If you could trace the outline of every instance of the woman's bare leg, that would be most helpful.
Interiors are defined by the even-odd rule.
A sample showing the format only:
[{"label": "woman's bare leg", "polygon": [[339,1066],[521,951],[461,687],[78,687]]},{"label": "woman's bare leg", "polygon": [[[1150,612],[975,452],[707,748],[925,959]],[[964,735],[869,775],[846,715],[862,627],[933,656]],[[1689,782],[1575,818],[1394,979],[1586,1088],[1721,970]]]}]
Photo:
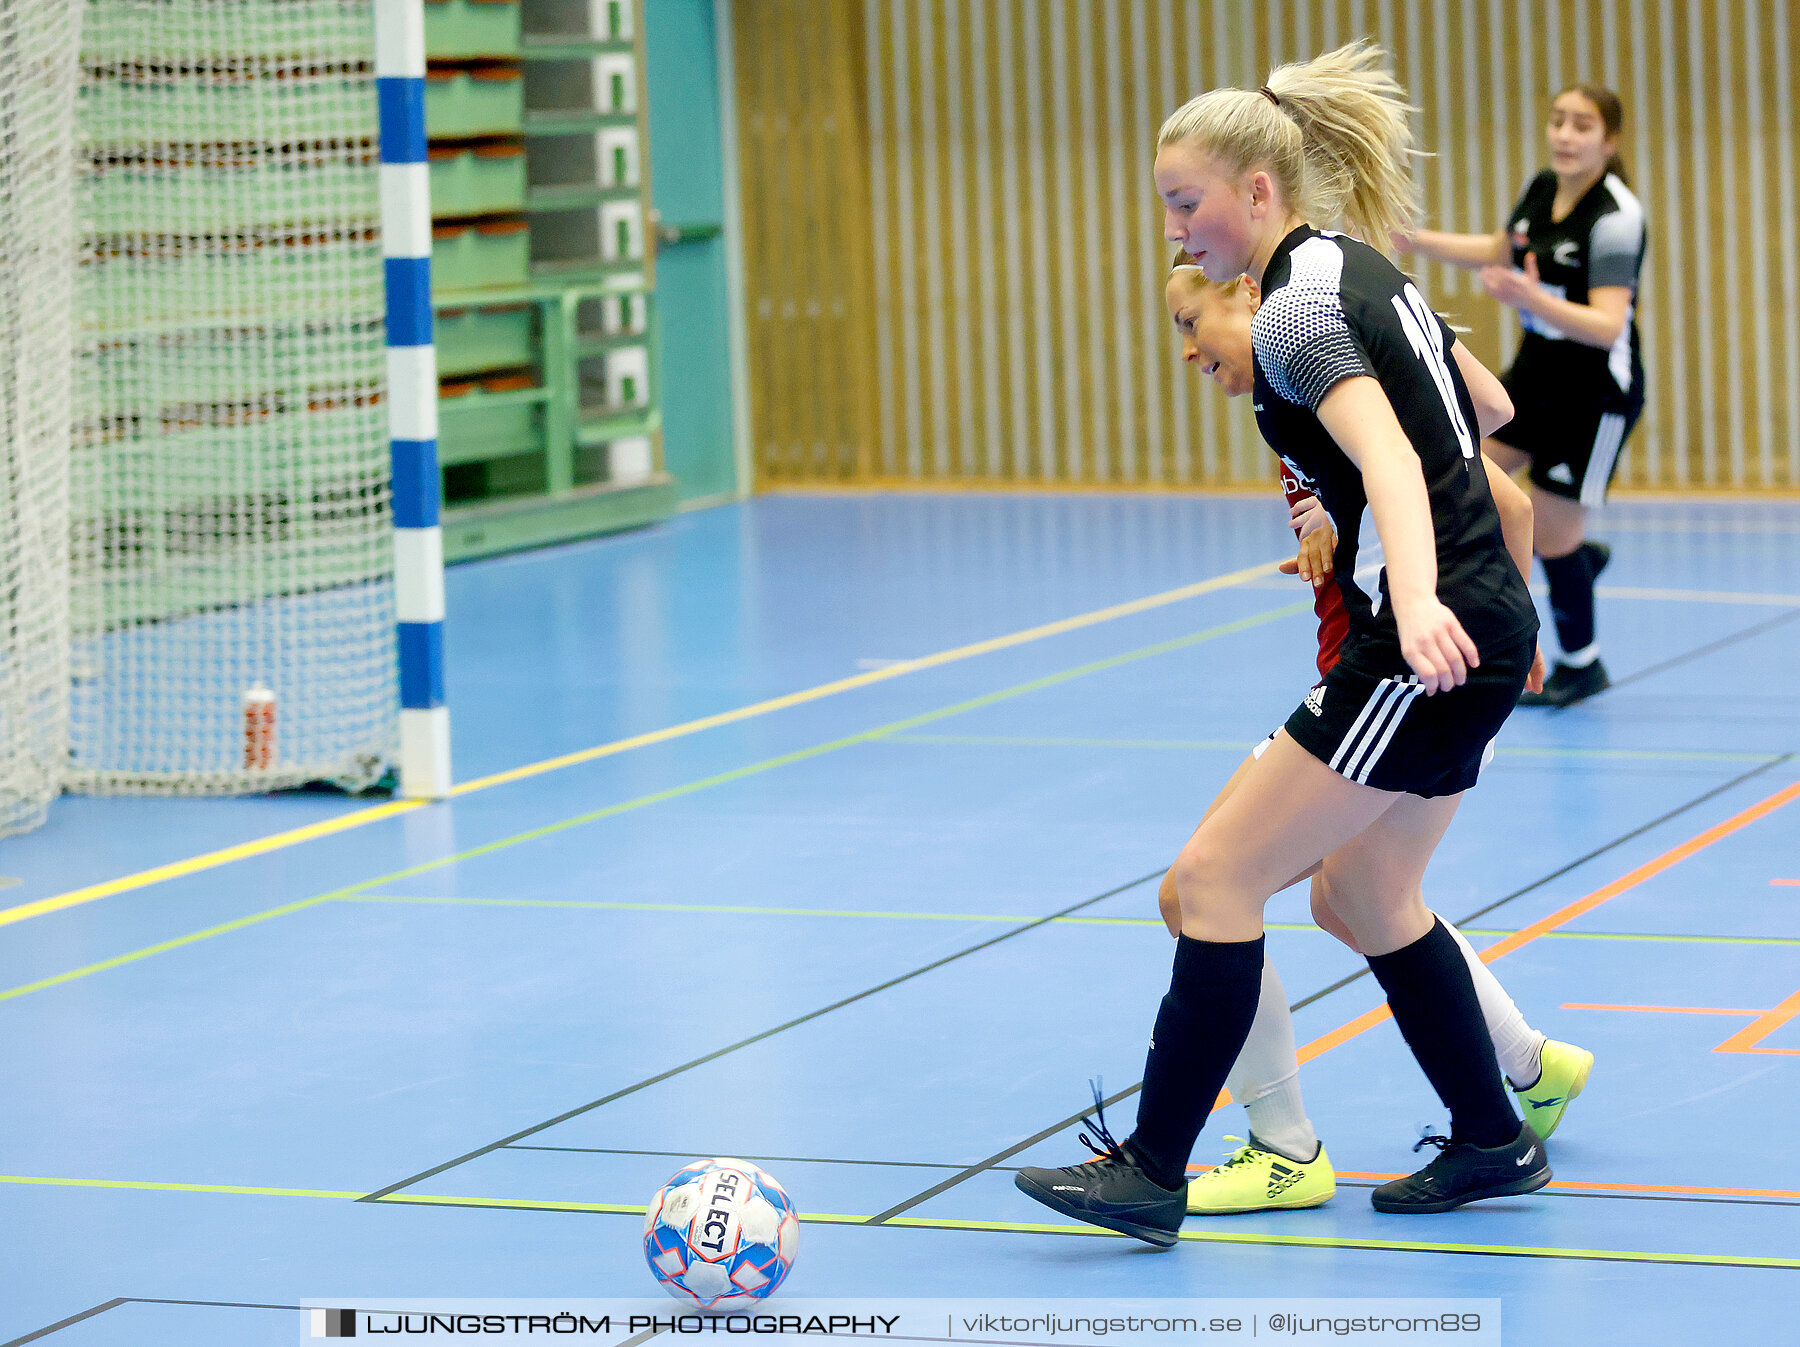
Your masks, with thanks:
[{"label": "woman's bare leg", "polygon": [[1196,1138],[1250,1032],[1257,1007],[1263,970],[1262,909],[1269,896],[1362,830],[1401,797],[1354,783],[1328,769],[1281,731],[1189,840],[1173,868],[1182,922],[1168,994],[1163,999],[1152,1036],[1136,1129],[1126,1148],[1149,1177],[1167,1189],[1180,1185]]},{"label": "woman's bare leg", "polygon": [[1584,540],[1588,508],[1577,501],[1546,491],[1534,485],[1529,489],[1533,507],[1533,550],[1541,560],[1555,560],[1572,553]]},{"label": "woman's bare leg", "polygon": [[1529,455],[1523,451],[1490,437],[1482,441],[1481,449],[1484,456],[1508,476],[1513,475],[1529,462]]},{"label": "woman's bare leg", "polygon": [[1259,939],[1262,933],[1262,909],[1269,896],[1310,872],[1329,854],[1367,828],[1402,796],[1352,782],[1331,770],[1283,732],[1278,732],[1262,757],[1244,766],[1235,788],[1220,801],[1183,848],[1172,868],[1182,917],[1182,934],[1194,939],[1228,943]]},{"label": "woman's bare leg", "polygon": [[1519,1136],[1519,1121],[1509,1102],[1469,970],[1460,946],[1422,901],[1424,869],[1455,814],[1461,795],[1430,799],[1405,796],[1371,826],[1328,858],[1324,872],[1334,910],[1344,918],[1388,996],[1396,1023],[1452,1118],[1452,1139],[1487,1149],[1507,1145]]}]

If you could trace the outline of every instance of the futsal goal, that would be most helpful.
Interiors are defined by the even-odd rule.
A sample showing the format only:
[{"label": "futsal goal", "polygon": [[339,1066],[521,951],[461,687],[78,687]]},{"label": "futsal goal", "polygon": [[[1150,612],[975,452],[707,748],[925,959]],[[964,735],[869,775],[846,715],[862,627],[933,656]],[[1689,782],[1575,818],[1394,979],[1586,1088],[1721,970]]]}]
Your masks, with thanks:
[{"label": "futsal goal", "polygon": [[0,455],[0,834],[36,826],[58,791],[211,794],[262,791],[326,780],[353,791],[379,782],[397,760],[400,737],[375,28],[368,0],[0,0]]}]

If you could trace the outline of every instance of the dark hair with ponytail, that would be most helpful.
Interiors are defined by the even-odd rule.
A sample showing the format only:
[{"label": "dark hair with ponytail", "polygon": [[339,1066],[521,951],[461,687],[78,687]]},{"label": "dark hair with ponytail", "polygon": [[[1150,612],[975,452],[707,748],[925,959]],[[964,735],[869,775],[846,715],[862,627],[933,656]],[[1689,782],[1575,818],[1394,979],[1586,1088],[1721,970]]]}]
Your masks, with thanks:
[{"label": "dark hair with ponytail", "polygon": [[[1623,107],[1618,95],[1606,87],[1589,83],[1575,83],[1560,91],[1555,97],[1571,92],[1580,94],[1593,104],[1599,113],[1608,139],[1616,139],[1623,128]],[[1622,156],[1615,151],[1607,161],[1604,172],[1617,176],[1629,186],[1629,180]]]}]

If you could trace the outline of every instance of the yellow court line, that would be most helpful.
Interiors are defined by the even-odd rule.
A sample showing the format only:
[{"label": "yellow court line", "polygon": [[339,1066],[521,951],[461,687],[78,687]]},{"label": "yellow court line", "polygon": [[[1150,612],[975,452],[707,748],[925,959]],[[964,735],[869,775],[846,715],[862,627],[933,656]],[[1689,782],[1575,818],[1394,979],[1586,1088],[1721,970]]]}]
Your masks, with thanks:
[{"label": "yellow court line", "polygon": [[[1258,741],[994,736],[907,733],[889,736],[891,742],[925,745],[983,747],[1133,749],[1183,751],[1230,751],[1249,752]],[[1774,762],[1782,755],[1776,752],[1584,748],[1520,745],[1497,747],[1497,756],[1644,761],[1666,761]]]},{"label": "yellow court line", "polygon": [[[701,732],[918,672],[1170,605],[1277,573],[1278,562],[1271,561],[1135,600],[889,666],[741,708],[479,778],[452,788],[452,798]],[[155,884],[383,820],[423,807],[431,801],[410,798],[348,813],[334,819],[283,832],[0,911],[0,926]]]},{"label": "yellow court line", "polygon": [[676,726],[483,777],[455,787],[451,794],[456,796],[606,757],[813,701],[880,682],[1166,606],[1276,573],[1278,562],[1267,562],[1172,590],[920,658],[900,662],[837,681]]},{"label": "yellow court line", "polygon": [[646,1207],[641,1204],[613,1204],[531,1199],[497,1199],[409,1193],[374,1199],[377,1203],[433,1205],[445,1206],[518,1208],[524,1206],[540,1209],[608,1214],[645,1215]]},{"label": "yellow court line", "polygon": [[[1488,1255],[1711,1266],[1743,1266],[1800,1271],[1800,1260],[1765,1256],[1500,1245],[1326,1236],[1307,1236],[1209,1230],[1183,1230],[1178,1237],[1185,1242],[1326,1249]],[[0,1175],[0,1183],[145,1191],[356,1200],[361,1194],[345,1191]],[[422,1194],[394,1194],[371,1205],[420,1205],[482,1209],[525,1209],[640,1216],[647,1210],[641,1204],[616,1204],[521,1198],[488,1198]],[[1129,1238],[1087,1225],[900,1216],[883,1223],[888,1226],[992,1233],[1032,1233],[1082,1237]],[[801,1223],[867,1226],[870,1218],[861,1215],[799,1212]]]},{"label": "yellow court line", "polygon": [[386,803],[287,831],[21,905],[0,911],[0,926],[245,859],[406,813],[428,803],[422,799]]},{"label": "yellow court line", "polygon": [[[558,909],[703,915],[724,915],[1027,924],[1044,920],[1036,916],[1011,914],[763,907],[751,905],[664,903],[574,900],[485,898],[443,895],[398,895],[346,892],[329,896],[331,900],[370,904],[435,905],[533,909]],[[1546,931],[1546,938],[1578,940],[1789,946],[1800,945],[1800,938],[1717,936],[1647,933],[1567,931]],[[1066,916],[1048,919],[1051,924],[1165,928],[1161,918]],[[1264,922],[1265,931],[1327,934],[1315,922]],[[1465,935],[1499,938],[1515,934],[1511,929],[1457,927]]]},{"label": "yellow court line", "polygon": [[65,1178],[38,1176],[0,1175],[0,1184],[111,1189],[120,1190],[199,1193],[235,1195],[327,1198],[355,1200],[363,1195],[357,1192],[334,1190],[313,1190],[252,1186]]},{"label": "yellow court line", "polygon": [[134,951],[8,989],[0,992],[0,1001],[6,1001],[130,963],[211,937],[325,903],[340,895],[326,894],[305,899],[253,914]]},{"label": "yellow court line", "polygon": [[887,736],[1141,660],[1185,649],[1311,610],[1304,601],[1240,617],[1190,634],[1076,666],[867,730],[577,815],[322,894],[0,992],[0,1001],[5,1001],[316,904],[355,897],[387,884],[399,882],[448,866],[619,815],[851,747],[879,743]]}]

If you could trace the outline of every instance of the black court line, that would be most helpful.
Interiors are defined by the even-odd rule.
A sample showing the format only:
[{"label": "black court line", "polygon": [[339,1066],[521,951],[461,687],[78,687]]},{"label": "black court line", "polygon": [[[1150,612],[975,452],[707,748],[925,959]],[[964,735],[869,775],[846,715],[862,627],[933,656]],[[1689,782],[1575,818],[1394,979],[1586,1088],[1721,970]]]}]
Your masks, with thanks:
[{"label": "black court line", "polygon": [[[1752,638],[1776,627],[1800,617],[1800,608],[1794,608],[1764,621],[1648,667],[1636,671],[1612,682],[1609,687],[1594,695],[1600,696],[1687,662],[1715,652],[1738,642]],[[1573,708],[1566,706],[1553,708],[1552,711],[1565,711]]]},{"label": "black court line", "polygon": [[[1793,1272],[1791,1268],[1699,1255],[1657,1254],[1654,1262],[1597,1251],[1442,1245],[1418,1248],[1400,1248],[1332,1241],[1324,1236],[1299,1244],[1275,1235],[1265,1240],[1247,1232],[1230,1243],[1239,1246],[1267,1246],[1314,1250],[1339,1250],[1357,1252],[1542,1259],[1577,1262],[1619,1262],[1651,1267],[1677,1265],[1717,1268],[1747,1268],[1760,1271]],[[979,1233],[1130,1240],[1136,1238],[1094,1226],[1071,1226],[1066,1229],[1011,1230],[996,1225]],[[969,1234],[968,1227],[948,1223],[938,1224],[913,1217],[903,1230],[942,1230]],[[1145,1249],[1144,1256],[1154,1256],[1155,1251]],[[1188,1242],[1206,1244],[1206,1239],[1196,1239]],[[1543,1196],[1541,1190],[1530,1197]]]},{"label": "black court line", "polygon": [[[1082,1121],[1089,1111],[1085,1110],[1065,1118],[999,1153],[962,1170],[939,1184],[870,1218],[865,1224],[879,1225],[981,1173],[997,1167],[999,1163]],[[1102,1106],[1111,1106],[1139,1092],[1141,1081],[1103,1100]]]},{"label": "black court line", "polygon": [[[1459,927],[1467,926],[1503,906],[1535,891],[1590,862],[1769,770],[1796,758],[1795,752],[1789,751],[1768,760],[1598,847],[1519,889],[1456,920],[1453,924]],[[1366,966],[1293,1004],[1291,1010],[1297,1011],[1370,974]]]},{"label": "black court line", "polygon": [[[177,1305],[228,1308],[253,1308],[273,1310],[302,1311],[309,1307],[296,1305],[232,1302],[220,1302],[204,1300],[131,1297],[126,1299],[131,1303]],[[370,1311],[398,1313],[403,1311]]]},{"label": "black court line", "polygon": [[[1749,1206],[1800,1207],[1800,1198],[1789,1199],[1644,1193],[1625,1193],[1559,1190],[1543,1196],[1639,1201],[1680,1202]],[[964,1166],[946,1162],[915,1162],[815,1157],[771,1156],[737,1156],[754,1163],[801,1163],[825,1165],[960,1170]],[[692,1161],[708,1157],[690,1153],[606,1148],[518,1146],[509,1149],[550,1152],[639,1156],[657,1158],[676,1158]],[[1377,1182],[1337,1178],[1337,1187],[1344,1188],[1372,1189],[1378,1186]],[[993,1165],[990,1171],[999,1173],[1018,1172],[1019,1166]],[[538,1210],[563,1210],[534,1205]],[[441,1203],[420,1203],[419,1205],[445,1205]]]},{"label": "black court line", "polygon": [[[877,1160],[782,1156],[757,1156],[732,1153],[732,1157],[756,1163],[801,1163],[887,1167],[911,1167],[933,1169],[960,1169],[960,1165],[949,1163],[881,1161]],[[527,1151],[620,1155],[683,1159],[690,1162],[723,1153],[713,1152],[706,1156],[682,1152],[605,1148],[538,1146],[507,1146],[506,1148]]]},{"label": "black court line", "polygon": [[[1674,1264],[1707,1267],[1747,1268],[1764,1271],[1794,1272],[1793,1268],[1738,1261],[1707,1255],[1656,1254],[1654,1260],[1600,1251],[1481,1246],[1438,1245],[1416,1248],[1399,1248],[1319,1237],[1299,1241],[1276,1234],[1264,1239],[1254,1232],[1234,1232],[1229,1244],[1282,1247],[1306,1250],[1531,1258],[1583,1262],[1619,1262],[1653,1266]],[[935,1221],[914,1217],[903,1225],[882,1227],[894,1231],[930,1230],[969,1234],[1097,1238],[1126,1241],[1134,1238],[1087,1224],[1048,1228],[1024,1228],[1000,1221],[985,1225]],[[642,1222],[637,1212],[613,1212],[547,1207],[526,1202],[509,1203],[482,1201],[479,1210],[544,1211],[566,1216],[625,1218]],[[1540,1190],[1529,1197],[1558,1199],[1609,1197],[1615,1195]],[[442,1211],[447,1204],[426,1202],[402,1196],[386,1200],[397,1205],[431,1205]],[[848,1228],[871,1228],[868,1222],[832,1221],[832,1225]],[[1205,1244],[1205,1237],[1183,1241]],[[1150,1257],[1153,1251],[1142,1249],[1143,1256]]]},{"label": "black court line", "polygon": [[361,1202],[376,1202],[415,1184],[634,1093],[928,973],[963,958],[1009,940],[1162,876],[1164,867],[1150,873],[920,967],[814,1011],[582,1105],[357,1199]]},{"label": "black court line", "polygon": [[275,1310],[300,1311],[306,1307],[294,1305],[273,1305],[269,1304],[138,1297],[124,1297],[111,1300],[88,1310],[0,1345],[0,1347],[20,1347],[24,1344],[37,1340],[104,1312],[128,1303],[230,1308],[253,1308]]},{"label": "black court line", "polygon": [[[1504,897],[1452,923],[1460,927],[1546,885],[1552,881],[1774,767],[1793,759],[1796,755],[1791,750],[1697,796],[1665,814],[1614,839]],[[871,1218],[867,1224],[877,1225],[943,1193],[1080,1121],[1080,1112],[976,1164]],[[1370,974],[1366,966],[1292,1004],[1290,1011],[1298,1011]],[[1141,1087],[1141,1081],[1105,1102],[1109,1105],[1132,1095]]]},{"label": "black court line", "polygon": [[18,1347],[42,1338],[68,1327],[113,1309],[128,1302],[125,1298],[115,1298],[57,1322],[1,1344],[0,1347]]},{"label": "black court line", "polygon": [[[1759,1207],[1800,1208],[1800,1202],[1790,1200],[1649,1194],[1633,1194],[1545,1189],[1530,1194],[1531,1198],[1558,1201],[1585,1200],[1708,1204]],[[580,1217],[606,1217],[629,1216],[633,1219],[642,1219],[640,1213],[603,1211],[577,1207],[547,1205],[523,1199],[516,1201],[484,1200],[477,1206],[399,1196],[384,1200],[386,1204],[423,1206],[441,1210],[452,1208],[462,1210],[539,1212]],[[885,1225],[880,1228],[892,1230],[929,1228],[966,1230],[970,1227],[948,1223],[940,1225],[914,1217],[906,1225]],[[1347,1189],[1373,1189],[1379,1185],[1372,1182],[1339,1180],[1336,1186]],[[834,1221],[829,1224],[872,1228],[874,1222],[858,1220],[849,1222]],[[998,1225],[978,1233],[1019,1233]],[[995,1166],[992,1172],[1014,1172],[1013,1167]],[[199,1304],[208,1302],[165,1302]],[[1089,1233],[1072,1229],[1069,1233]],[[1094,1233],[1108,1233],[1095,1228]]]},{"label": "black court line", "polygon": [[639,1347],[643,1343],[648,1341],[661,1334],[665,1330],[658,1328],[653,1328],[648,1331],[629,1338],[618,1344],[618,1347]]},{"label": "black court line", "polygon": [[[1543,1189],[1530,1195],[1535,1198],[1611,1200],[1716,1204],[1742,1206],[1800,1207],[1800,1200],[1790,1199],[1686,1195],[1682,1194],[1626,1193],[1556,1189]],[[1339,1179],[1335,1180],[1339,1188],[1373,1189],[1381,1185],[1371,1181]]]}]

